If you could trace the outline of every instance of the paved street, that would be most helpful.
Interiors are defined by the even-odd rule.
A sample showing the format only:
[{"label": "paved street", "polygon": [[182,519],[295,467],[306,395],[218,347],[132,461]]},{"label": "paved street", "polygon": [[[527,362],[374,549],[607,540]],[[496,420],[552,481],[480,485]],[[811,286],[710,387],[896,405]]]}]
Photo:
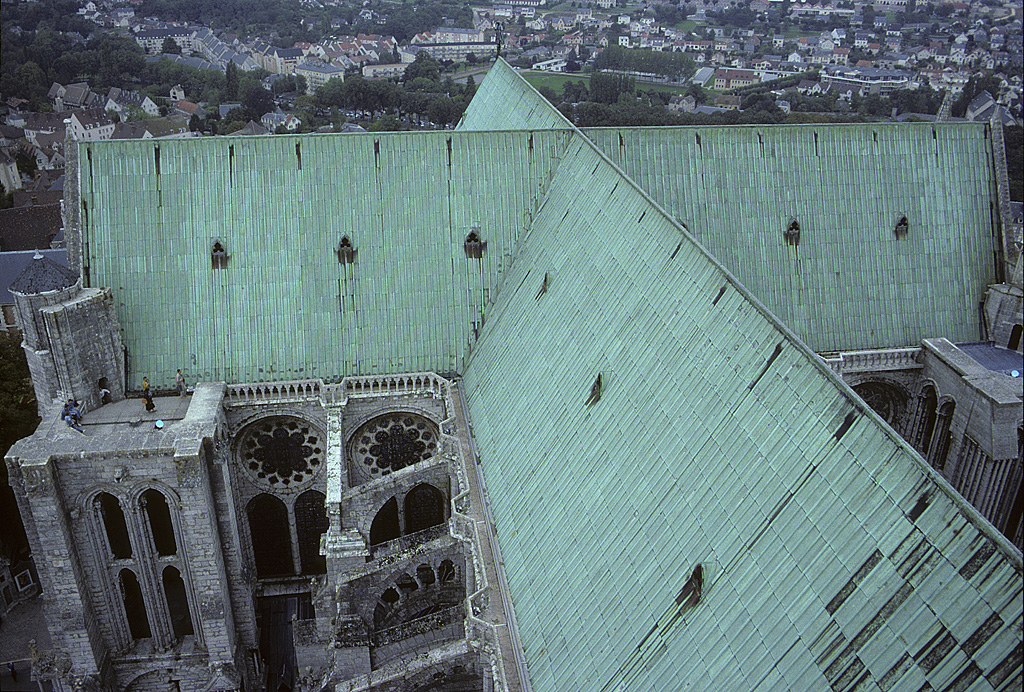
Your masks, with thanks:
[{"label": "paved street", "polygon": [[[30,655],[29,641],[35,639],[38,648],[42,650],[50,648],[50,639],[44,623],[42,597],[37,597],[29,601],[21,604],[5,616],[0,624],[0,688],[6,692],[37,691],[39,687],[31,680],[29,659]],[[8,662],[14,662],[17,681],[12,679],[8,666]]]}]

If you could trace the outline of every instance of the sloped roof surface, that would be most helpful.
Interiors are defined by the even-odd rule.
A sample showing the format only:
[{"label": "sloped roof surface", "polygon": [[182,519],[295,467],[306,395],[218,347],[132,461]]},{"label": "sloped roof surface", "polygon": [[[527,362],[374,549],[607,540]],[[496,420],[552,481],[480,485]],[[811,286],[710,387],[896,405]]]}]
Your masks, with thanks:
[{"label": "sloped roof surface", "polygon": [[[816,351],[852,350],[917,345],[922,339],[939,336],[962,341],[976,340],[979,330],[977,303],[989,284],[996,282],[991,207],[995,202],[990,143],[983,125],[966,123],[587,129],[585,134],[703,244],[788,326]],[[795,219],[800,229],[799,245],[788,245],[783,234]],[[894,230],[902,217],[907,218],[908,232],[899,238]]]},{"label": "sloped roof surface", "polygon": [[[78,278],[76,273],[63,264],[66,260],[66,250],[55,250],[42,253],[38,252],[30,254],[22,252],[12,253],[4,253],[21,259],[28,258],[22,266],[24,267],[14,280],[7,288],[10,292],[25,295],[42,293],[67,288],[74,285]],[[53,259],[64,260],[59,263]]]},{"label": "sloped roof surface", "polygon": [[[437,132],[218,138],[89,142],[80,145],[83,222],[88,251],[88,285],[113,287],[132,369],[130,379],[147,375],[154,386],[170,385],[180,364],[189,362],[199,380],[240,382],[408,371],[461,372],[465,355],[507,268],[519,237],[542,198],[568,132],[457,133]],[[463,243],[475,226],[487,246],[482,259],[468,259]],[[346,234],[356,251],[354,264],[340,264],[336,250]],[[213,268],[212,249],[220,241],[228,256],[225,268]]]},{"label": "sloped roof surface", "polygon": [[[503,113],[529,130],[81,143],[81,186],[89,284],[113,288],[134,373],[169,385],[176,368],[195,359],[198,379],[240,381],[424,370],[461,372],[534,688],[538,692],[646,690],[1008,689],[1020,675],[1022,568],[1019,553],[940,479],[747,290],[589,141],[534,103],[527,118],[508,112],[529,94],[499,61],[477,98],[506,100],[474,109],[480,127]],[[482,260],[467,259],[463,240],[477,225],[487,246]],[[356,263],[340,265],[335,250],[343,234],[353,242]],[[213,269],[210,250],[219,240],[227,252],[227,267]]]},{"label": "sloped roof surface", "polygon": [[[993,257],[996,246],[991,230],[990,205],[995,204],[990,142],[983,125],[967,123],[714,127],[591,128],[583,131],[617,165],[681,223],[813,349],[820,352],[910,346],[940,334],[961,342],[976,339],[980,329],[977,298],[996,280]],[[566,119],[501,60],[480,86],[481,97],[470,103],[460,129],[525,129],[571,127]],[[800,228],[799,244],[787,244],[783,234],[794,220]],[[894,229],[905,216],[909,232],[898,237]]]},{"label": "sloped roof surface", "polygon": [[467,108],[458,126],[457,130],[498,130],[515,129],[524,130],[547,129],[564,129],[572,127],[571,123],[531,86],[517,75],[513,69],[503,60],[498,60],[491,68]]},{"label": "sloped roof surface", "polygon": [[1001,689],[1020,675],[1021,556],[941,480],[792,334],[580,135],[573,140],[512,266],[464,376],[467,397],[534,691],[592,691],[885,689]]}]

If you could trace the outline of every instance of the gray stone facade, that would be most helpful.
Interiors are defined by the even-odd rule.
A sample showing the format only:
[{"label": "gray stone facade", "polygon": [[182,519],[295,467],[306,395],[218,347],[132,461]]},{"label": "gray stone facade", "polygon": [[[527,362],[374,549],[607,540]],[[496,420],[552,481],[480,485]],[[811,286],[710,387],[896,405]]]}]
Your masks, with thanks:
[{"label": "gray stone facade", "polygon": [[226,387],[222,384],[199,384],[188,397],[157,397],[157,412],[145,413],[140,399],[123,400],[88,411],[83,420],[84,435],[64,425],[57,415],[59,400],[46,410],[40,430],[11,449],[7,461],[39,568],[53,650],[40,653],[36,673],[63,691],[86,681],[103,690],[257,690],[264,684],[314,690],[347,681],[350,689],[413,690],[425,681],[446,679],[454,690],[493,689],[504,677],[492,623],[473,624],[488,582],[469,518],[458,514],[468,510],[470,482],[461,450],[468,444],[465,429],[451,414],[456,389],[443,378],[427,374],[329,385],[316,381]]}]

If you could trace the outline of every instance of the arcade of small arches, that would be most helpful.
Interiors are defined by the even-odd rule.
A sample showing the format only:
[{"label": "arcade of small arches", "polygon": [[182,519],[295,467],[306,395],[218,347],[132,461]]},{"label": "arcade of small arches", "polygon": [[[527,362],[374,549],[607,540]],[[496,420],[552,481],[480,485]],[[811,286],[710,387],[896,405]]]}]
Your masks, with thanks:
[{"label": "arcade of small arches", "polygon": [[951,428],[957,402],[951,397],[939,397],[935,384],[929,381],[922,384],[913,400],[903,386],[889,381],[869,380],[852,386],[859,396],[877,413],[898,432],[936,469],[940,471],[944,469],[954,441]]},{"label": "arcade of small arches", "polygon": [[111,612],[121,612],[123,618],[111,618],[122,625],[116,635],[122,648],[133,641],[154,638],[163,647],[196,633],[192,614],[194,610],[190,600],[183,567],[185,563],[179,549],[177,507],[169,504],[164,493],[154,488],[146,488],[133,502],[103,490],[91,496],[92,532],[98,548],[96,555],[106,555],[108,572],[107,593]]},{"label": "arcade of small arches", "polygon": [[371,547],[379,546],[402,537],[414,535],[436,526],[444,524],[447,519],[446,496],[441,490],[427,483],[420,483],[409,490],[400,504],[397,496],[393,496],[385,502],[375,515],[371,525],[369,538]]},{"label": "arcade of small arches", "polygon": [[379,596],[373,610],[373,630],[377,632],[428,616],[450,608],[459,607],[465,597],[465,583],[460,570],[450,559],[445,559],[435,566],[425,563],[418,564],[414,572],[402,572]]}]

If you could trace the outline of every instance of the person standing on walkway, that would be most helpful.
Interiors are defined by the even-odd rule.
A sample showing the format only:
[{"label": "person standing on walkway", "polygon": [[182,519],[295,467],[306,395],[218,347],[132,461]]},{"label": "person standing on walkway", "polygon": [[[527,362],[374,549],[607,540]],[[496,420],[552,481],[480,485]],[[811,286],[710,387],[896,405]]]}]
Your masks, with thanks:
[{"label": "person standing on walkway", "polygon": [[142,396],[145,402],[145,407],[147,412],[155,411],[155,407],[153,400],[149,382],[147,377],[143,377]]},{"label": "person standing on walkway", "polygon": [[186,392],[186,388],[185,379],[182,373],[181,369],[177,369],[176,383],[178,394],[181,397],[185,396]]}]

